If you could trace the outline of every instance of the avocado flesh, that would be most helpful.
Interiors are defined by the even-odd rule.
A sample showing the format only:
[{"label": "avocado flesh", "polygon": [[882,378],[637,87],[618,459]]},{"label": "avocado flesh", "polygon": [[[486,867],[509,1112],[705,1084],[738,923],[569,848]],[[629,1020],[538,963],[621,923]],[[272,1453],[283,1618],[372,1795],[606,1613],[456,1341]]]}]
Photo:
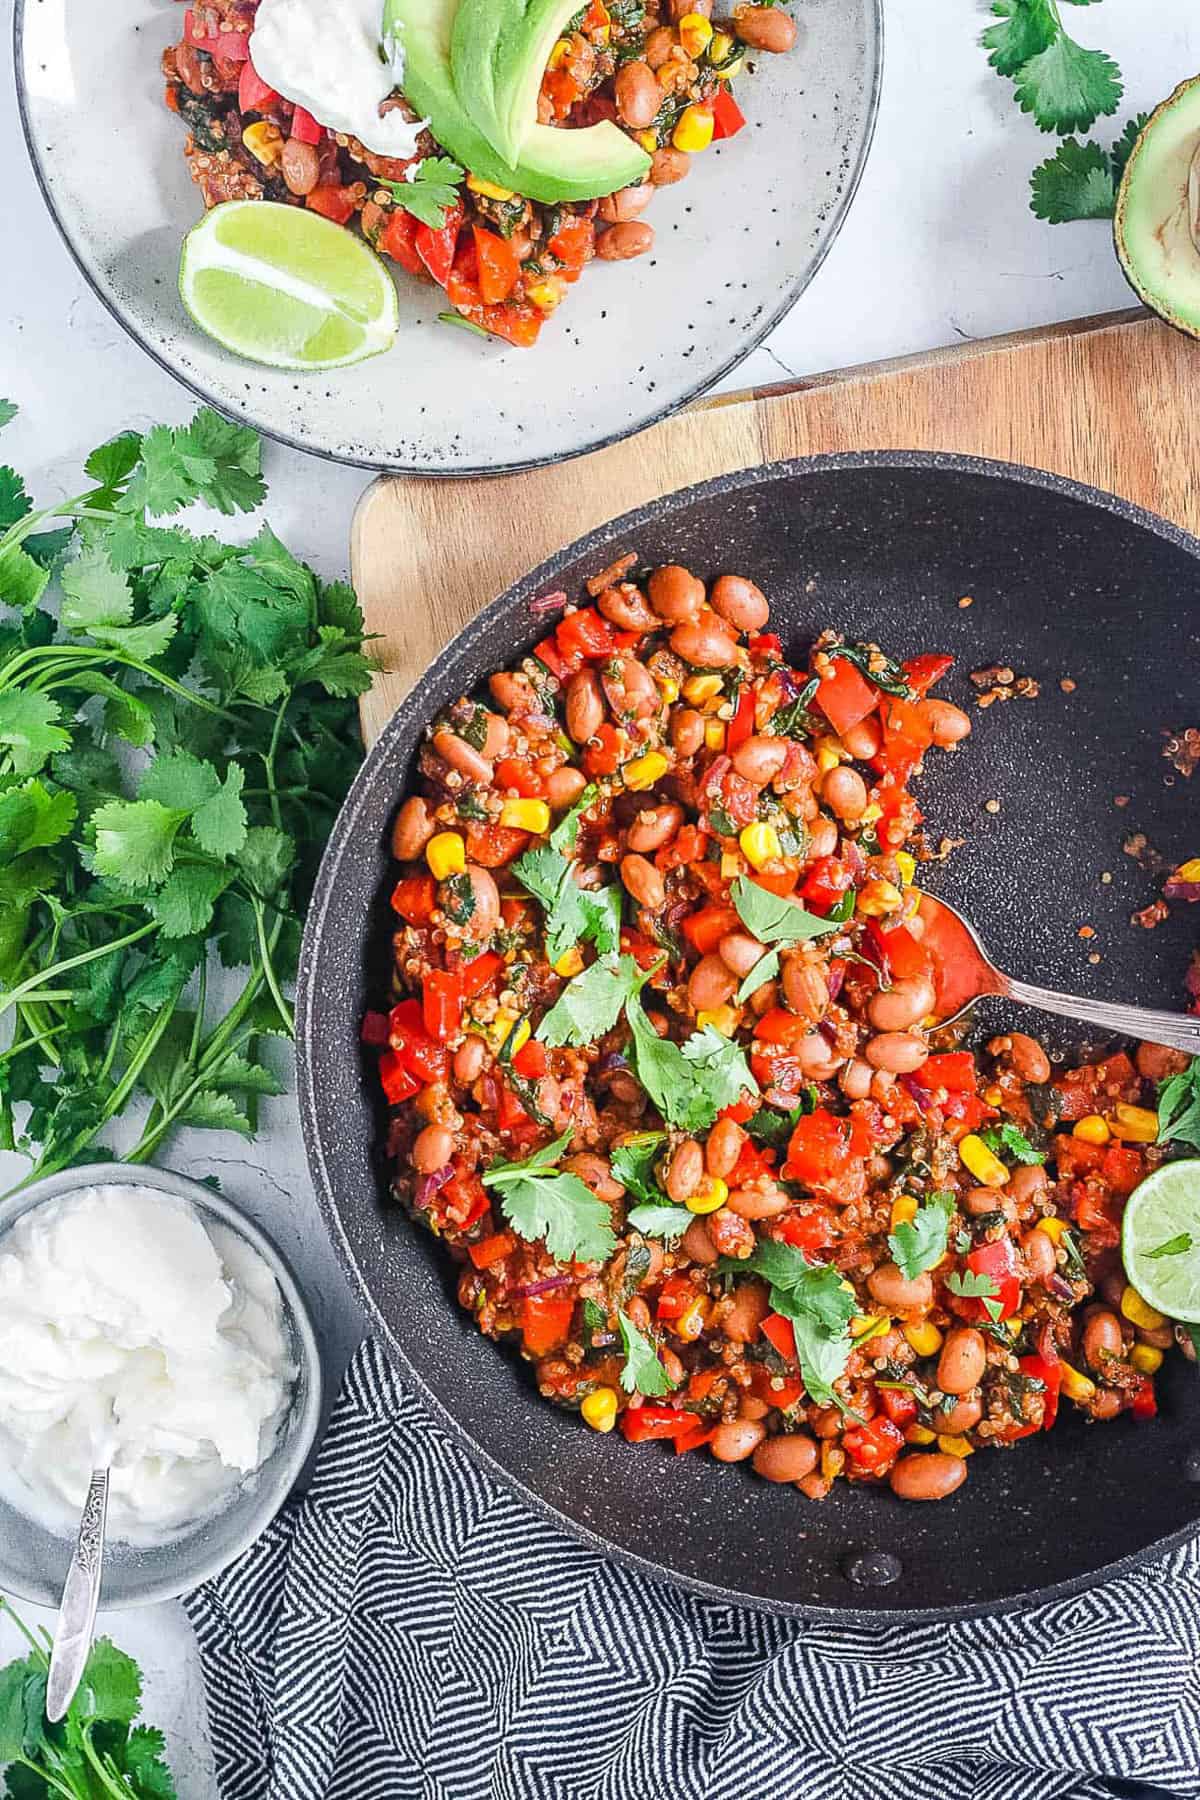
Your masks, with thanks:
[{"label": "avocado flesh", "polygon": [[1200,76],[1182,84],[1155,112],[1144,127],[1128,163],[1118,195],[1114,224],[1116,247],[1124,272],[1141,299],[1170,323],[1193,336],[1200,337],[1200,254],[1193,236],[1195,181],[1191,168],[1200,146],[1200,80]]},{"label": "avocado flesh", "polygon": [[578,8],[577,0],[482,0],[459,0],[453,27],[451,51],[452,74],[458,94],[469,97],[472,114],[489,141],[506,160],[515,163],[536,116],[537,100],[543,74],[555,43]]},{"label": "avocado flesh", "polygon": [[565,130],[532,124],[518,159],[511,164],[498,154],[460,100],[451,73],[451,46],[456,0],[386,0],[383,24],[384,39],[397,38],[405,55],[401,87],[411,105],[428,121],[435,137],[468,171],[489,182],[546,204],[595,199],[642,179],[649,166],[649,157],[614,124],[606,121],[581,130]]}]

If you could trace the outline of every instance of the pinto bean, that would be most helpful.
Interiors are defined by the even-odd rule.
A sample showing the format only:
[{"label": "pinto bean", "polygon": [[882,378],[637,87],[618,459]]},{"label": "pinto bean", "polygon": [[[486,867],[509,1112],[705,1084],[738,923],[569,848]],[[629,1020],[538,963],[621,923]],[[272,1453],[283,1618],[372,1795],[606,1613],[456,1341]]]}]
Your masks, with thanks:
[{"label": "pinto bean", "polygon": [[841,742],[851,757],[858,761],[868,761],[879,753],[882,743],[882,730],[876,717],[867,717],[841,733]]},{"label": "pinto bean", "polygon": [[758,1398],[752,1394],[744,1392],[738,1402],[738,1419],[753,1420],[764,1420],[772,1409],[767,1401]]},{"label": "pinto bean", "polygon": [[733,1119],[721,1119],[711,1129],[705,1147],[705,1164],[708,1175],[724,1180],[736,1166],[747,1139],[746,1134]]},{"label": "pinto bean", "polygon": [[868,791],[862,776],[855,770],[845,765],[838,765],[826,773],[821,784],[821,796],[825,803],[843,822],[854,822],[861,818],[868,804]]},{"label": "pinto bean", "polygon": [[465,872],[471,884],[474,906],[471,916],[462,928],[464,935],[476,941],[481,941],[491,936],[499,924],[500,914],[499,892],[495,880],[489,871],[477,864],[469,863]]},{"label": "pinto bean", "polygon": [[1040,1086],[1050,1080],[1051,1065],[1044,1049],[1036,1039],[1024,1033],[1014,1032],[992,1039],[987,1046],[989,1053],[1007,1063],[1021,1080]]},{"label": "pinto bean", "polygon": [[889,1479],[892,1490],[900,1499],[911,1501],[936,1501],[946,1498],[963,1484],[967,1476],[967,1460],[938,1452],[924,1452],[908,1453],[900,1458],[893,1467]]},{"label": "pinto bean", "polygon": [[774,6],[752,6],[737,6],[734,13],[733,28],[738,38],[752,48],[772,54],[785,53],[793,48],[796,38],[797,28],[793,20]]},{"label": "pinto bean", "polygon": [[598,676],[592,668],[584,668],[571,677],[566,687],[565,708],[567,730],[574,742],[583,744],[596,734],[605,717],[605,706]]},{"label": "pinto bean", "polygon": [[284,142],[280,159],[280,171],[289,190],[294,196],[305,196],[314,190],[320,180],[320,163],[317,151],[314,146],[293,137]]},{"label": "pinto bean", "polygon": [[972,1327],[955,1327],[948,1332],[940,1352],[937,1368],[937,1385],[943,1392],[955,1395],[966,1394],[979,1385],[985,1371],[987,1362],[986,1345],[982,1333]]},{"label": "pinto bean", "polygon": [[419,857],[437,828],[425,800],[419,796],[411,796],[400,808],[393,825],[391,844],[392,855],[398,860],[407,861]]},{"label": "pinto bean", "polygon": [[630,854],[622,858],[620,866],[621,879],[629,892],[640,905],[653,912],[659,910],[665,903],[666,894],[663,878],[652,862],[642,855]]},{"label": "pinto bean", "polygon": [[793,1053],[800,1072],[810,1080],[821,1081],[831,1079],[845,1058],[837,1053],[820,1032],[810,1032],[797,1042]]},{"label": "pinto bean", "polygon": [[1174,1327],[1168,1323],[1162,1326],[1153,1328],[1140,1326],[1135,1328],[1135,1341],[1165,1350],[1171,1348],[1175,1341]]},{"label": "pinto bean", "polygon": [[767,1285],[756,1277],[738,1283],[733,1290],[727,1310],[721,1318],[721,1329],[730,1341],[743,1344],[753,1342],[758,1335],[762,1321],[771,1309]]},{"label": "pinto bean", "polygon": [[873,1072],[869,1064],[859,1058],[854,1058],[844,1066],[838,1077],[839,1087],[848,1099],[853,1100],[867,1099],[870,1092]]},{"label": "pinto bean", "polygon": [[634,220],[647,207],[654,195],[654,186],[646,180],[626,187],[606,197],[599,202],[598,217],[609,224]]},{"label": "pinto bean", "polygon": [[434,750],[451,767],[470,781],[481,784],[490,784],[494,776],[493,766],[481,753],[459,736],[445,729],[436,733],[432,740]]},{"label": "pinto bean", "polygon": [[969,1189],[963,1199],[962,1205],[966,1213],[973,1217],[979,1217],[1002,1210],[1002,1197],[998,1190],[981,1186]]},{"label": "pinto bean", "polygon": [[765,1439],[765,1427],[760,1421],[751,1419],[739,1419],[718,1425],[708,1446],[713,1456],[722,1463],[733,1463],[747,1460]]},{"label": "pinto bean", "polygon": [[762,735],[753,735],[745,740],[733,751],[731,759],[735,770],[742,778],[762,787],[779,775],[789,755],[789,744],[785,739]]},{"label": "pinto bean", "polygon": [[663,66],[670,57],[676,45],[676,35],[669,27],[659,25],[649,32],[644,45],[644,58],[651,69],[655,70]]},{"label": "pinto bean", "polygon": [[694,1139],[683,1139],[671,1153],[664,1181],[666,1191],[671,1200],[679,1204],[685,1203],[696,1191],[704,1177],[704,1155],[700,1145]]},{"label": "pinto bean", "polygon": [[790,1196],[772,1185],[764,1188],[750,1187],[736,1188],[729,1196],[726,1207],[740,1218],[747,1220],[760,1220],[778,1216],[791,1205]]},{"label": "pinto bean", "polygon": [[690,974],[687,991],[689,1004],[696,1011],[713,1011],[730,1000],[738,985],[738,978],[717,953],[711,953],[701,958]]},{"label": "pinto bean", "polygon": [[1101,1370],[1109,1358],[1120,1357],[1124,1347],[1123,1333],[1119,1319],[1116,1314],[1107,1310],[1098,1310],[1089,1316],[1083,1328],[1082,1337],[1082,1347],[1085,1360],[1093,1370]]},{"label": "pinto bean", "polygon": [[756,1473],[771,1482],[795,1482],[812,1473],[819,1460],[819,1447],[812,1437],[801,1433],[790,1433],[768,1438],[758,1446],[753,1455],[753,1463]]},{"label": "pinto bean", "polygon": [[485,736],[481,751],[486,760],[494,761],[504,755],[510,747],[512,733],[506,719],[488,710],[485,714]]},{"label": "pinto bean", "polygon": [[764,953],[764,946],[755,938],[743,931],[734,930],[725,934],[719,942],[718,951],[721,959],[732,973],[740,979],[748,975],[761,959]]},{"label": "pinto bean", "polygon": [[454,1136],[451,1130],[441,1124],[432,1124],[425,1127],[414,1139],[411,1155],[414,1168],[421,1174],[430,1174],[442,1169],[448,1164],[454,1150]]},{"label": "pinto bean", "polygon": [[469,1035],[455,1054],[453,1062],[453,1070],[455,1078],[461,1085],[469,1085],[478,1077],[482,1070],[486,1054],[484,1041],[478,1035]]},{"label": "pinto bean", "polygon": [[868,1277],[867,1286],[872,1298],[889,1311],[905,1312],[926,1310],[932,1304],[933,1286],[931,1274],[925,1272],[912,1279],[907,1279],[893,1261],[878,1266]]},{"label": "pinto bean", "polygon": [[1011,1173],[1005,1191],[1017,1205],[1024,1206],[1041,1197],[1049,1187],[1049,1177],[1043,1165],[1021,1165]]},{"label": "pinto bean", "polygon": [[646,130],[653,121],[662,103],[663,91],[649,66],[642,60],[634,60],[624,64],[618,71],[614,83],[614,98],[621,121],[633,130]]},{"label": "pinto bean", "polygon": [[876,1035],[867,1042],[864,1053],[867,1060],[874,1068],[893,1074],[911,1073],[921,1067],[928,1058],[930,1048],[922,1038],[907,1032],[891,1031]]},{"label": "pinto bean", "polygon": [[737,660],[737,646],[714,614],[676,625],[670,636],[670,646],[673,651],[694,667],[709,669],[725,668]]},{"label": "pinto bean", "polygon": [[[948,1435],[960,1435],[972,1429],[981,1421],[983,1408],[980,1396],[958,1398],[953,1405],[938,1407],[934,1419],[936,1430],[940,1433]],[[877,1348],[873,1342],[872,1349]]]},{"label": "pinto bean", "polygon": [[1023,1236],[1021,1243],[1022,1252],[1030,1280],[1044,1285],[1056,1273],[1056,1253],[1054,1244],[1049,1235],[1040,1229],[1034,1228]]},{"label": "pinto bean", "polygon": [[639,811],[627,832],[627,841],[630,849],[642,853],[651,853],[666,844],[675,836],[683,822],[684,815],[681,807],[672,802]]},{"label": "pinto bean", "polygon": [[742,576],[724,575],[717,578],[710,589],[710,605],[735,631],[745,633],[761,631],[766,625],[769,614],[769,607],[765,596],[755,583]]},{"label": "pinto bean", "polygon": [[524,674],[507,671],[500,671],[489,677],[488,686],[493,699],[507,713],[529,712],[537,707],[537,698],[530,682]]},{"label": "pinto bean", "polygon": [[654,612],[666,622],[672,625],[696,619],[705,601],[705,586],[691,571],[677,564],[666,564],[654,570],[648,580],[648,596]]},{"label": "pinto bean", "polygon": [[867,1010],[869,1021],[876,1030],[884,1033],[903,1032],[916,1025],[932,1012],[935,1002],[935,992],[932,982],[923,976],[896,981],[890,989],[876,993],[869,1002]]},{"label": "pinto bean", "polygon": [[970,734],[972,728],[969,716],[959,708],[943,700],[927,699],[923,704],[925,718],[931,730],[934,744],[944,748],[954,745]]},{"label": "pinto bean", "polygon": [[1190,1060],[1186,1052],[1145,1040],[1138,1046],[1135,1057],[1138,1073],[1146,1079],[1160,1081],[1186,1070]]},{"label": "pinto bean", "polygon": [[564,766],[552,771],[546,781],[546,795],[548,803],[556,810],[567,808],[579,798],[587,784],[586,777],[581,770],[571,766]]},{"label": "pinto bean", "polygon": [[654,229],[643,221],[631,219],[610,225],[596,240],[595,255],[599,260],[628,260],[649,252],[654,244]]},{"label": "pinto bean", "polygon": [[666,146],[660,148],[653,154],[648,178],[656,186],[673,185],[686,177],[690,171],[691,159],[688,153]]},{"label": "pinto bean", "polygon": [[702,1266],[710,1266],[718,1260],[720,1254],[714,1245],[708,1231],[707,1222],[704,1218],[696,1217],[685,1231],[680,1241],[680,1246],[684,1254],[692,1261]]},{"label": "pinto bean", "polygon": [[644,632],[652,630],[657,625],[657,619],[640,591],[629,583],[607,588],[600,594],[597,602],[598,610],[612,623],[622,630]]},{"label": "pinto bean", "polygon": [[782,984],[789,1008],[800,1017],[815,1024],[823,1018],[830,1004],[828,980],[822,968],[796,955],[789,955],[782,962]]},{"label": "pinto bean", "polygon": [[618,1201],[625,1193],[624,1185],[613,1174],[609,1160],[598,1153],[588,1151],[576,1153],[564,1159],[561,1166],[578,1177],[598,1198],[608,1203]]},{"label": "pinto bean", "polygon": [[690,708],[676,708],[671,715],[670,733],[673,746],[681,757],[689,757],[695,754],[704,742],[705,732],[705,721],[702,714]]},{"label": "pinto bean", "polygon": [[839,832],[833,820],[822,813],[810,823],[808,833],[808,860],[812,860],[835,853],[838,845]]}]

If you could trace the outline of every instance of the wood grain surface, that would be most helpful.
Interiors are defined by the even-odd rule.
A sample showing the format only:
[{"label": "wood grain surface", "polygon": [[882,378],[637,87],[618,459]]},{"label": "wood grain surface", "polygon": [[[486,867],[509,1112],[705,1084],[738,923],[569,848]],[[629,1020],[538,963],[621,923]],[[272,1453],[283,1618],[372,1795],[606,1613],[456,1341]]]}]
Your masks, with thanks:
[{"label": "wood grain surface", "polygon": [[845,369],[796,383],[705,402],[609,449],[539,470],[479,482],[384,477],[369,487],[355,514],[352,543],[353,578],[383,667],[361,709],[365,737],[370,743],[439,649],[489,600],[544,557],[610,518],[665,493],[732,470],[808,454],[885,448],[957,451],[1024,463],[1090,483],[1138,503],[1200,534],[1200,414],[1193,398],[1200,375],[1200,345],[1137,310],[1054,326],[898,360]]}]

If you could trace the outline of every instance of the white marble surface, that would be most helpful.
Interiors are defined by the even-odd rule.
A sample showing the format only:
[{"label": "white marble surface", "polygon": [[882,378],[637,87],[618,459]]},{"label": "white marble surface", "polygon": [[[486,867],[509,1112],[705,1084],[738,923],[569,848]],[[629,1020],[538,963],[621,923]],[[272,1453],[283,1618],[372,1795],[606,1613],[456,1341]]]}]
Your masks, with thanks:
[{"label": "white marble surface", "polygon": [[[1050,147],[987,69],[976,40],[988,7],[967,0],[884,0],[887,31],[882,106],[874,149],[850,219],[813,285],[767,343],[725,384],[732,389],[1131,304],[1103,224],[1044,227],[1027,210],[1027,173]],[[0,111],[0,233],[6,265],[0,287],[0,390],[23,407],[0,447],[44,497],[68,490],[82,458],[94,445],[122,428],[185,417],[192,400],[130,342],[84,285],[44,210],[24,155],[7,68]],[[280,1241],[306,1285],[324,1336],[331,1380],[360,1333],[360,1320],[324,1240],[309,1186],[292,1102],[266,1102],[256,1143],[211,1134],[179,1140],[169,1161],[183,1173],[214,1171]],[[181,1800],[211,1800],[213,1789],[197,1656],[181,1610],[167,1606],[102,1619],[102,1625],[144,1663],[148,1716],[168,1732]],[[1111,0],[1100,10],[1078,11],[1070,21],[1079,38],[1115,53],[1125,72],[1129,110],[1150,107],[1200,65],[1200,17],[1193,0],[1152,0],[1154,31],[1146,31],[1146,0]],[[286,541],[328,575],[345,573],[350,517],[365,475],[267,446],[270,522]],[[0,1656],[9,1654],[15,1634],[0,1622]],[[0,0],[7,59],[11,0]],[[103,145],[97,145],[97,180],[103,180]]]}]

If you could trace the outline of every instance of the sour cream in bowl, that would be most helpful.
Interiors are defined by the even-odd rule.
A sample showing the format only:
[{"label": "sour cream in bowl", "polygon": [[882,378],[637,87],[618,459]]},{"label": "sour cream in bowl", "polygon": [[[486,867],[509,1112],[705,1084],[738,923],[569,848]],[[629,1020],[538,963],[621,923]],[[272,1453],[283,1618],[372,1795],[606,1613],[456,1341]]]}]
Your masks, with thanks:
[{"label": "sour cream in bowl", "polygon": [[109,1607],[160,1599],[188,1590],[234,1560],[270,1522],[290,1491],[313,1443],[320,1416],[321,1384],[317,1346],[305,1303],[280,1254],[250,1220],[208,1188],[162,1171],[111,1164],[66,1171],[0,1203],[0,1587],[38,1604],[56,1602],[92,1466],[110,1467],[109,1528],[102,1605]]}]

